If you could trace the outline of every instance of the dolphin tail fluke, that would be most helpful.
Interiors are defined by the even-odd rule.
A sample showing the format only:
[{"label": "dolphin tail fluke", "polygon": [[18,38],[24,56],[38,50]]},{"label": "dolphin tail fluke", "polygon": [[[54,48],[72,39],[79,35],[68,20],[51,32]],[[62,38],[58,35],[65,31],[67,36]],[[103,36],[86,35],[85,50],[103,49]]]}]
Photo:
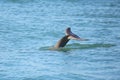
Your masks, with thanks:
[{"label": "dolphin tail fluke", "polygon": [[70,27],[68,27],[65,32],[66,35],[69,35],[68,39],[81,40],[83,41],[87,39],[83,39],[81,38],[77,35],[72,32]]}]

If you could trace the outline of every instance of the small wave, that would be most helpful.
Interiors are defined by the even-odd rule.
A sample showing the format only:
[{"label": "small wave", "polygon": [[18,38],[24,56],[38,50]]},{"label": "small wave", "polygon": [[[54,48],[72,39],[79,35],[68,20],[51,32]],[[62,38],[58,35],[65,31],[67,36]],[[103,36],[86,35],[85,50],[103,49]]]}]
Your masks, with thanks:
[{"label": "small wave", "polygon": [[5,2],[18,3],[24,3],[33,2],[35,0],[5,0]]},{"label": "small wave", "polygon": [[101,43],[89,44],[83,44],[73,43],[75,44],[70,44],[65,47],[69,47],[74,48],[84,49],[97,48],[103,47],[104,48],[108,48],[116,45],[114,44],[105,44]]},{"label": "small wave", "polygon": [[75,43],[73,44],[69,44],[62,48],[56,49],[55,50],[52,46],[42,47],[41,46],[40,50],[50,50],[61,51],[66,52],[71,50],[80,49],[88,49],[101,48],[109,48],[117,45],[113,44],[105,44],[101,43],[91,44],[81,44]]}]

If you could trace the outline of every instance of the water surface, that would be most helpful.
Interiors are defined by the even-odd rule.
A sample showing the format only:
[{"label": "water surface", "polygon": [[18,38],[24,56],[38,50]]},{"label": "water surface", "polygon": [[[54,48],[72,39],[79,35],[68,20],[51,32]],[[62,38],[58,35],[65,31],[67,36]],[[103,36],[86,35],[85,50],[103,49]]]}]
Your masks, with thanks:
[{"label": "water surface", "polygon": [[[0,3],[0,80],[119,80],[120,70],[120,0],[99,0],[101,1],[95,0],[1,0]],[[50,48],[55,45],[58,40],[65,35],[64,31],[67,27],[71,27],[72,31],[78,35],[83,38],[89,39],[89,41],[76,41],[72,40],[63,48],[56,50],[51,50]]]}]

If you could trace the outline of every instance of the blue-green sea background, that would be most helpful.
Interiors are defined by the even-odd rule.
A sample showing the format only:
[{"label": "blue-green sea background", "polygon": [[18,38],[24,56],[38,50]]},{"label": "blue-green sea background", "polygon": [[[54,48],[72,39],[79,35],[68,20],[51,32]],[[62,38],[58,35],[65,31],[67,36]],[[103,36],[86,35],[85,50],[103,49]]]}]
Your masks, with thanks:
[{"label": "blue-green sea background", "polygon": [[[0,80],[120,80],[120,0],[0,0]],[[64,48],[57,50],[51,50],[50,48],[55,45],[58,40],[65,35],[65,30],[67,27],[71,27],[72,31],[78,35],[82,38],[90,39],[87,41],[79,41],[71,40]]]}]

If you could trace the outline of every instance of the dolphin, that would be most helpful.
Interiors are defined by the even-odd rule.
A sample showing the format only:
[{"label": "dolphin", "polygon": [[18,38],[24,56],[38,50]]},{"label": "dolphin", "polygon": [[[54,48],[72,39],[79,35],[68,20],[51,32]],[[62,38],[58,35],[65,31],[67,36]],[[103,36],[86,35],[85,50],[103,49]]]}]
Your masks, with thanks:
[{"label": "dolphin", "polygon": [[76,40],[84,41],[88,39],[83,39],[81,38],[77,35],[72,32],[70,27],[69,27],[65,30],[65,34],[67,34],[59,40],[54,47],[55,49],[63,47],[68,43],[71,39]]}]

